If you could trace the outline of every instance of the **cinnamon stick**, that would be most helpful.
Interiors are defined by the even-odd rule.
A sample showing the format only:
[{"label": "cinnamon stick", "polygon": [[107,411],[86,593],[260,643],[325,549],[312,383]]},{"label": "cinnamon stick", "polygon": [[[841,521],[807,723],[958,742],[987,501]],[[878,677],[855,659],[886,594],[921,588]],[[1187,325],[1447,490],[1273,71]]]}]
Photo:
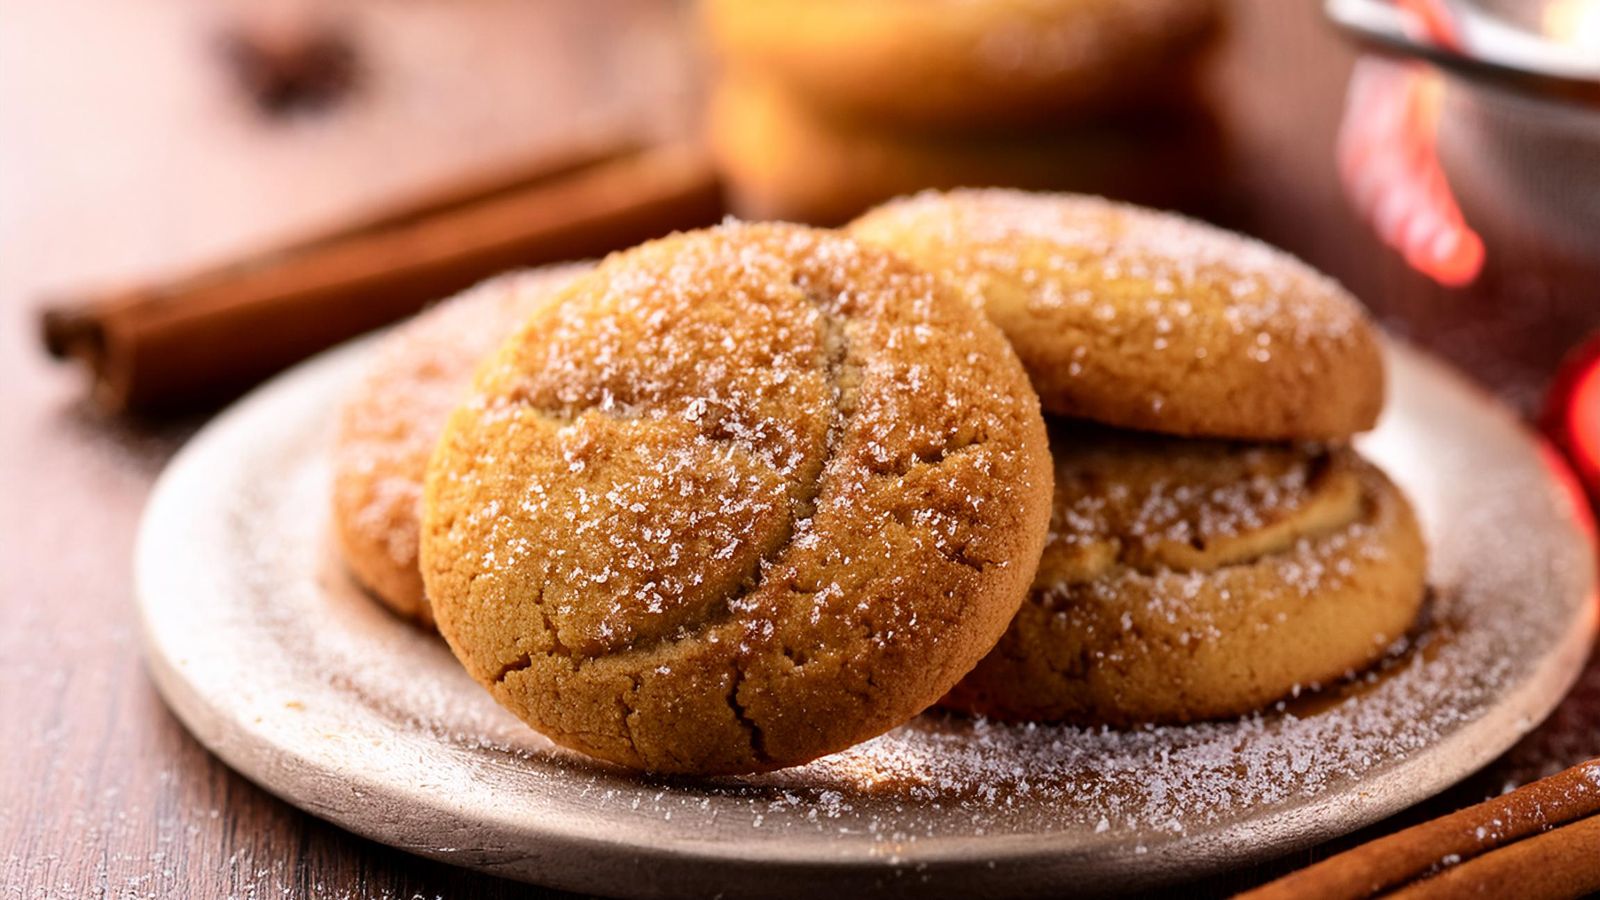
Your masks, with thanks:
[{"label": "cinnamon stick", "polygon": [[1591,816],[1480,856],[1385,896],[1385,900],[1447,900],[1466,897],[1514,897],[1520,900],[1563,900],[1585,896],[1600,889],[1600,816]]},{"label": "cinnamon stick", "polygon": [[[1506,882],[1544,885],[1550,892],[1540,896],[1579,896],[1588,890],[1564,893],[1572,885],[1593,884],[1600,875],[1600,841],[1596,840],[1600,811],[1600,759],[1594,759],[1496,798],[1373,841],[1236,896],[1237,900],[1360,900],[1408,885],[1398,896],[1417,897],[1463,896],[1443,892],[1477,883]],[[1488,893],[1483,896],[1522,896],[1521,888],[1512,894]]]},{"label": "cinnamon stick", "polygon": [[249,258],[169,282],[117,291],[44,310],[41,320],[42,341],[53,356],[82,360],[92,372],[96,401],[110,410],[161,411],[222,399],[319,350],[402,317],[490,275],[514,267],[599,255],[675,230],[714,222],[722,213],[720,189],[711,163],[697,146],[672,145],[643,149],[617,142],[579,148],[496,173],[475,176]]}]

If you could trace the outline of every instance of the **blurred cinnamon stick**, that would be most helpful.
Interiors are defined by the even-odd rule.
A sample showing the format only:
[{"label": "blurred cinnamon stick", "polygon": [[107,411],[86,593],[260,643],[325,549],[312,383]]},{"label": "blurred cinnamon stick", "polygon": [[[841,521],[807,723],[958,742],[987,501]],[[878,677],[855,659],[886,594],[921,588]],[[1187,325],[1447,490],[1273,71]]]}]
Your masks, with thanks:
[{"label": "blurred cinnamon stick", "polygon": [[150,412],[190,407],[231,396],[286,366],[345,339],[411,314],[421,307],[507,268],[600,255],[674,230],[712,223],[722,214],[720,188],[709,160],[697,146],[673,145],[645,148],[621,139],[576,147],[494,172],[479,173],[242,260],[163,283],[111,291],[44,309],[40,335],[52,356],[82,361],[92,372],[96,400],[108,410]]}]

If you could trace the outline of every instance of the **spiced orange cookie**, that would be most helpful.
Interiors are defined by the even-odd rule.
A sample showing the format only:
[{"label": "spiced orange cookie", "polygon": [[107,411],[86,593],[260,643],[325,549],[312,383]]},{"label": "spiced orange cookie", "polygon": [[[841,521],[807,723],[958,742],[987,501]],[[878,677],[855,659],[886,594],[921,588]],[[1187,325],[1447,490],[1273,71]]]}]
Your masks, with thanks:
[{"label": "spiced orange cookie", "polygon": [[793,226],[733,224],[655,241],[613,256],[536,315],[477,375],[473,399],[453,414],[428,470],[421,565],[440,629],[470,673],[506,707],[558,743],[634,768],[685,773],[749,772],[799,764],[889,730],[936,701],[995,644],[1027,591],[1048,524],[1051,476],[1046,431],[1024,372],[997,329],[938,280],[899,257],[834,233]]},{"label": "spiced orange cookie", "polygon": [[1147,722],[1182,722],[1243,714],[1295,692],[1346,677],[1376,661],[1413,626],[1424,598],[1425,550],[1417,523],[1404,497],[1383,474],[1346,446],[1307,444],[1251,444],[1163,437],[1055,422],[1051,424],[1056,481],[1051,532],[1028,600],[997,647],[944,700],[947,706],[1007,719],[1123,725]]},{"label": "spiced orange cookie", "polygon": [[1189,80],[1194,61],[1216,22],[1216,4],[1210,0],[767,0],[705,0],[701,10],[710,43],[733,67],[776,81],[814,105],[842,114],[903,126],[961,128],[1012,124],[1116,109],[1169,93]]},{"label": "spiced orange cookie", "polygon": [[1049,412],[1164,433],[1260,440],[1328,440],[1372,428],[1383,401],[1383,371],[1376,332],[1358,303],[1335,282],[1281,250],[1183,217],[1087,196],[980,190],[922,194],[886,204],[858,219],[849,229],[856,237],[894,249],[946,278],[980,303],[1010,339]]},{"label": "spiced orange cookie", "polygon": [[462,399],[476,365],[531,314],[588,265],[571,264],[513,273],[490,280],[415,317],[383,338],[365,377],[346,402],[333,454],[333,523],[346,562],[356,578],[392,610],[430,626],[433,622],[418,566],[418,540],[422,486],[428,460],[449,413]]},{"label": "spiced orange cookie", "polygon": [[994,185],[1029,188],[1095,190],[1145,202],[1172,202],[1198,195],[1196,176],[1220,158],[1220,144],[1214,124],[1199,110],[1119,125],[1089,125],[1016,135],[926,133],[885,128],[880,122],[827,115],[767,81],[729,77],[713,90],[706,117],[707,141],[727,181],[732,205],[742,216],[837,224],[895,196],[924,188]]}]

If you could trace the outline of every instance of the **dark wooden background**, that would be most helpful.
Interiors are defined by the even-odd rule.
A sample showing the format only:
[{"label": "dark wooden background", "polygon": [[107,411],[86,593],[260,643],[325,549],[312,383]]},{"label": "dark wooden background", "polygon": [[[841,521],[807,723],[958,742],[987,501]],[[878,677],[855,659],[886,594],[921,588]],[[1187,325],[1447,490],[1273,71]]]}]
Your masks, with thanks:
[{"label": "dark wooden background", "polygon": [[[587,124],[628,118],[680,124],[694,105],[694,55],[682,39],[682,7],[653,0],[410,0],[349,0],[322,7],[347,21],[360,65],[351,95],[323,111],[268,117],[245,99],[220,59],[218,35],[250,5],[176,0],[4,0],[0,35],[0,730],[0,897],[483,898],[549,896],[547,892],[426,861],[346,833],[282,803],[213,760],[167,712],[142,671],[130,590],[130,546],[149,483],[198,420],[142,424],[104,418],[83,402],[79,375],[47,361],[35,342],[33,315],[41,299],[70,289],[208,262],[462,168],[522,153]],[[1214,217],[1286,247],[1343,279],[1397,331],[1446,355],[1527,412],[1561,354],[1600,322],[1600,275],[1484,223],[1491,264],[1469,290],[1438,289],[1379,246],[1344,205],[1333,171],[1333,139],[1353,54],[1303,0],[1239,0],[1215,69],[1217,94],[1237,162],[1220,180]],[[1578,691],[1536,735],[1465,785],[1368,833],[1469,802],[1600,752],[1600,665],[1592,665]],[[1324,847],[1175,891],[1174,896],[1222,896],[1327,853]]]}]

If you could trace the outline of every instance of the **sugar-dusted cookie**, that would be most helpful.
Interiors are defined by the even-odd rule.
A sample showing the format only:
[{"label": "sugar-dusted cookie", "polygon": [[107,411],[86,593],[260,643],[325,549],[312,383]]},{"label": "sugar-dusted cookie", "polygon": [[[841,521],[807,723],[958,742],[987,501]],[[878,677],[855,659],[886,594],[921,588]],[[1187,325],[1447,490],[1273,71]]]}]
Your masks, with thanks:
[{"label": "sugar-dusted cookie", "polygon": [[947,706],[1008,719],[1123,725],[1148,722],[1181,722],[1243,714],[1295,692],[1342,678],[1375,662],[1413,626],[1424,598],[1425,550],[1416,520],[1404,497],[1384,475],[1346,446],[1307,444],[1256,444],[1172,438],[1052,422],[1056,483],[1051,533],[1029,597],[1002,641],[945,700]]},{"label": "sugar-dusted cookie", "polygon": [[701,12],[710,45],[731,67],[772,79],[819,108],[897,126],[959,130],[972,126],[989,127],[1119,111],[1186,90],[1194,63],[1218,17],[1214,0],[761,0],[705,0]]},{"label": "sugar-dusted cookie", "polygon": [[512,273],[492,279],[415,317],[383,337],[365,376],[345,404],[333,454],[333,528],[347,564],[357,579],[392,610],[431,627],[432,619],[418,566],[418,538],[423,478],[428,460],[451,410],[460,402],[476,366],[529,315],[589,265],[570,264]]},{"label": "sugar-dusted cookie", "polygon": [[474,398],[453,415],[428,470],[421,565],[441,632],[470,673],[506,707],[556,742],[633,768],[684,773],[749,772],[799,764],[887,731],[936,701],[995,644],[1026,594],[1048,525],[1051,476],[1046,431],[1024,371],[997,329],[938,279],[898,257],[834,233],[793,226],[732,224],[655,241],[611,257],[532,319],[478,374]]},{"label": "sugar-dusted cookie", "polygon": [[1120,426],[1174,434],[1261,440],[1324,440],[1341,438],[1372,427],[1384,399],[1379,338],[1359,304],[1334,281],[1287,254],[1257,241],[1182,217],[1086,196],[991,190],[926,193],[894,201],[864,215],[849,228],[856,237],[894,249],[946,278],[980,303],[1008,337],[1028,370],[1046,411]]}]

